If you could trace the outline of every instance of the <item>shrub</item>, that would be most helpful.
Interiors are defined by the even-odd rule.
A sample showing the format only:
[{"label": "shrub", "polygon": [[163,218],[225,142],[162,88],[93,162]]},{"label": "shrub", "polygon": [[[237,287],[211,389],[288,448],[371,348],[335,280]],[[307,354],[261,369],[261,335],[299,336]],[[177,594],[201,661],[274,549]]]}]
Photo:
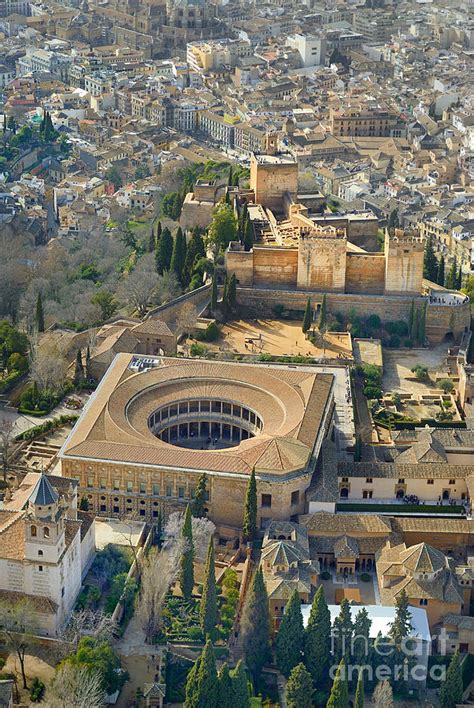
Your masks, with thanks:
[{"label": "shrub", "polygon": [[219,328],[215,322],[211,322],[207,327],[205,331],[199,334],[196,338],[201,341],[212,342],[216,341],[220,336],[221,333]]},{"label": "shrub", "polygon": [[443,379],[438,382],[438,386],[443,392],[447,394],[452,392],[454,388],[453,382],[449,379]]},{"label": "shrub", "polygon": [[375,329],[376,329],[380,328],[381,322],[381,320],[379,316],[375,314],[371,314],[367,319],[367,324],[370,328]]},{"label": "shrub", "polygon": [[13,371],[0,380],[0,394],[8,392],[23,375],[20,371]]},{"label": "shrub", "polygon": [[421,381],[425,381],[429,380],[428,368],[424,366],[418,365],[411,369],[411,372],[415,374],[417,380]]},{"label": "shrub", "polygon": [[331,575],[329,571],[325,570],[321,573],[321,579],[325,580],[329,580],[331,577]]},{"label": "shrub", "polygon": [[201,631],[200,627],[194,626],[193,626],[188,629],[188,634],[189,638],[193,641],[202,641],[203,639],[202,631]]},{"label": "shrub", "polygon": [[31,685],[30,694],[30,698],[33,703],[38,702],[42,699],[45,689],[45,685],[38,677],[34,677]]},{"label": "shrub", "polygon": [[279,303],[278,303],[273,307],[273,311],[277,319],[278,319],[282,318],[285,311],[285,308],[283,304]]},{"label": "shrub", "polygon": [[190,348],[190,352],[191,356],[196,357],[203,356],[207,353],[207,348],[204,346],[196,342],[193,342]]},{"label": "shrub", "polygon": [[371,579],[371,575],[365,572],[363,573],[362,573],[360,577],[363,582],[369,582]]}]

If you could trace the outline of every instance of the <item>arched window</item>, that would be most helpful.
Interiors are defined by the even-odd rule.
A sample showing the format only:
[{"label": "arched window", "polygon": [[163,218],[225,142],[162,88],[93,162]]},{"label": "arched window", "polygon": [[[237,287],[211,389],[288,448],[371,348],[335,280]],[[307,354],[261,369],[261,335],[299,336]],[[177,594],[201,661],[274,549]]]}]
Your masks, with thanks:
[{"label": "arched window", "polygon": [[47,527],[43,529],[43,534],[44,538],[49,538],[50,536],[50,531]]},{"label": "arched window", "polygon": [[35,526],[31,526],[31,536],[33,537],[37,537],[37,527]]},{"label": "arched window", "polygon": [[344,487],[340,489],[340,497],[343,498],[348,498],[349,494],[349,492],[348,488]]},{"label": "arched window", "polygon": [[43,556],[43,552],[42,550],[38,550],[38,556]]}]

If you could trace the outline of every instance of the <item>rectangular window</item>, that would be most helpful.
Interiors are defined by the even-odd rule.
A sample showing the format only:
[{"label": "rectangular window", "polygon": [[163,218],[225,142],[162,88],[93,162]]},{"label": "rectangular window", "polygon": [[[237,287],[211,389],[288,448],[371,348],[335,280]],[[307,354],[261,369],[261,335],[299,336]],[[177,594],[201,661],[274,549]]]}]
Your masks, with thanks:
[{"label": "rectangular window", "polygon": [[291,495],[291,506],[299,504],[299,491],[293,491]]},{"label": "rectangular window", "polygon": [[102,489],[106,488],[106,478],[100,478],[100,488]]},{"label": "rectangular window", "polygon": [[132,492],[133,490],[133,482],[131,481],[127,481],[127,491]]},{"label": "rectangular window", "polygon": [[140,492],[141,494],[145,494],[146,492],[146,483],[142,482],[140,484]]},{"label": "rectangular window", "polygon": [[374,480],[370,477],[367,477],[366,479],[366,483],[372,483],[373,481]]},{"label": "rectangular window", "polygon": [[93,487],[94,485],[94,478],[92,477],[88,477],[87,480],[87,486],[89,487]]},{"label": "rectangular window", "polygon": [[102,512],[106,512],[106,506],[105,504],[101,504],[100,507],[100,511]]},{"label": "rectangular window", "polygon": [[179,487],[178,488],[178,497],[182,499],[185,495],[185,488],[181,486]]},{"label": "rectangular window", "polygon": [[166,495],[167,497],[171,497],[172,495],[172,485],[168,484],[166,486]]},{"label": "rectangular window", "polygon": [[434,484],[434,480],[432,479],[428,479],[427,482],[428,485],[432,485]]},{"label": "rectangular window", "polygon": [[421,606],[427,606],[428,604],[428,599],[424,598],[421,598],[419,602]]},{"label": "rectangular window", "polygon": [[141,516],[145,516],[145,509],[140,509],[139,511],[139,515]]},{"label": "rectangular window", "polygon": [[261,506],[265,508],[271,508],[272,502],[272,495],[270,494],[262,494],[261,497]]},{"label": "rectangular window", "polygon": [[157,518],[158,517],[158,513],[160,513],[156,510],[153,510],[152,514],[153,518]]},{"label": "rectangular window", "polygon": [[113,486],[114,490],[119,490],[120,488],[120,480],[116,479],[115,479],[113,483]]},{"label": "rectangular window", "polygon": [[118,514],[120,510],[119,507],[120,506],[114,506],[113,509],[113,513]]},{"label": "rectangular window", "polygon": [[454,479],[450,479],[449,481],[449,485],[454,485],[456,484],[456,480]]},{"label": "rectangular window", "polygon": [[403,478],[399,478],[398,480],[398,484],[403,484],[405,483],[405,479]]},{"label": "rectangular window", "polygon": [[154,495],[159,495],[160,493],[160,488],[158,484],[153,484],[152,488],[153,494]]},{"label": "rectangular window", "polygon": [[43,572],[43,566],[41,565],[38,566],[38,571],[41,572]]}]

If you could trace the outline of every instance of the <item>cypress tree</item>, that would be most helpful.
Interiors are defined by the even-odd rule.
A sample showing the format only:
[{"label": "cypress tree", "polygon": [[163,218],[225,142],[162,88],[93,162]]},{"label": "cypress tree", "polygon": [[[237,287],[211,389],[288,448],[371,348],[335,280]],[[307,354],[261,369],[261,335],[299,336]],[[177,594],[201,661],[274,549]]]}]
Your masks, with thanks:
[{"label": "cypress tree", "polygon": [[415,304],[413,299],[412,298],[409,316],[409,320],[408,325],[409,335],[412,340],[414,339],[413,334],[414,329],[415,309]]},{"label": "cypress tree", "polygon": [[186,239],[182,231],[181,227],[178,227],[174,240],[170,269],[175,273],[178,280],[182,286],[184,283],[184,269],[186,257]]},{"label": "cypress tree", "polygon": [[192,234],[190,241],[187,247],[184,269],[184,274],[185,284],[188,284],[191,278],[193,272],[193,268],[197,260],[205,257],[205,249],[203,239],[199,230],[195,229]]},{"label": "cypress tree", "polygon": [[455,706],[463,703],[463,682],[461,665],[459,652],[456,652],[451,659],[446,675],[446,681],[441,685],[440,698],[441,708],[455,708]]},{"label": "cypress tree", "polygon": [[218,704],[219,708],[233,708],[234,704],[233,697],[233,683],[227,663],[224,663],[221,667],[218,673],[219,695]]},{"label": "cypress tree", "polygon": [[337,669],[334,681],[332,687],[329,699],[326,705],[327,708],[348,708],[349,703],[348,694],[348,689],[345,662],[342,658]]},{"label": "cypress tree", "polygon": [[356,615],[353,628],[353,650],[352,654],[353,664],[361,666],[369,663],[370,645],[370,631],[372,623],[365,608],[361,608]]},{"label": "cypress tree", "polygon": [[232,704],[233,708],[250,708],[250,695],[247,677],[244,666],[243,661],[239,660],[234,670],[229,673],[232,681]]},{"label": "cypress tree", "polygon": [[38,332],[44,332],[45,330],[44,312],[41,293],[38,293],[37,297],[35,317],[36,325]]},{"label": "cypress tree", "polygon": [[443,255],[442,254],[439,261],[437,277],[436,283],[444,287],[445,281],[445,260]]},{"label": "cypress tree", "polygon": [[247,216],[243,228],[243,244],[246,252],[252,249],[254,242],[254,234],[253,225],[248,215]]},{"label": "cypress tree", "polygon": [[320,331],[322,331],[325,327],[327,320],[327,301],[326,294],[323,295],[323,296],[319,313],[319,317],[318,326]]},{"label": "cypress tree", "polygon": [[329,610],[325,599],[323,587],[320,586],[315,595],[313,601],[307,626],[305,630],[304,659],[304,663],[311,674],[315,688],[320,689],[327,685],[331,655],[331,619]]},{"label": "cypress tree", "polygon": [[307,670],[302,662],[292,669],[286,688],[286,700],[288,708],[311,708],[312,704],[312,695],[313,691],[311,675]]},{"label": "cypress tree", "polygon": [[86,378],[89,382],[92,378],[90,368],[90,360],[91,358],[90,347],[88,344],[86,351],[86,366],[85,370]]},{"label": "cypress tree", "polygon": [[263,666],[271,659],[270,638],[270,619],[267,593],[263,577],[262,569],[258,568],[255,574],[252,585],[244,606],[241,625],[242,629],[242,643],[246,664],[254,680],[258,682]]},{"label": "cypress tree", "polygon": [[446,283],[446,287],[453,290],[456,288],[457,274],[457,265],[456,258],[454,258],[447,276]]},{"label": "cypress tree", "polygon": [[79,385],[84,379],[84,369],[82,361],[82,353],[80,349],[77,352],[76,357],[74,377],[74,381],[75,385]]},{"label": "cypress tree", "polygon": [[310,298],[308,298],[305,309],[304,314],[302,325],[302,330],[304,334],[310,329],[312,322],[312,318],[311,303]]},{"label": "cypress tree", "polygon": [[200,657],[188,675],[186,686],[185,708],[214,708],[218,705],[219,697],[219,685],[216,668],[214,652],[211,642],[208,640]]},{"label": "cypress tree", "polygon": [[356,691],[354,704],[354,708],[364,708],[364,690],[363,671],[360,669],[358,678]]},{"label": "cypress tree", "polygon": [[243,243],[245,231],[245,225],[248,218],[248,206],[247,202],[244,202],[242,209],[239,215],[238,223],[239,237],[241,242]]},{"label": "cypress tree", "polygon": [[155,252],[156,248],[156,238],[154,230],[154,229],[153,225],[150,231],[148,245],[148,252],[153,253]]},{"label": "cypress tree", "polygon": [[213,275],[212,282],[211,298],[210,307],[212,313],[216,312],[217,308],[218,294],[217,281],[217,277],[215,271]]},{"label": "cypress tree", "polygon": [[244,511],[243,526],[243,540],[249,542],[255,539],[257,532],[257,487],[256,483],[255,470],[253,469],[247,486]]},{"label": "cypress tree", "polygon": [[293,669],[301,662],[302,653],[304,644],[304,631],[300,597],[296,588],[290,598],[287,605],[281,622],[276,641],[276,663],[279,670],[288,678]]},{"label": "cypress tree", "polygon": [[456,289],[459,290],[461,289],[462,285],[462,267],[460,264],[456,280]]},{"label": "cypress tree", "polygon": [[[395,618],[389,630],[389,634],[394,646],[394,650],[390,658],[394,666],[402,666],[411,660],[407,657],[404,645],[404,641],[410,634],[412,630],[411,617],[409,606],[407,592],[403,589],[396,597],[396,613]],[[394,676],[393,678],[400,688],[405,688],[403,680],[403,676]]]},{"label": "cypress tree", "polygon": [[417,340],[418,338],[419,343],[423,345],[425,340],[426,320],[426,313],[427,305],[426,300],[422,305],[419,310]]},{"label": "cypress tree", "polygon": [[161,220],[157,220],[154,227],[155,235],[155,243],[159,243],[158,242],[161,236],[162,230]]},{"label": "cypress tree", "polygon": [[433,246],[433,240],[431,236],[426,241],[424,256],[423,277],[433,282],[436,282],[437,275],[438,269],[438,263],[435,252]]},{"label": "cypress tree", "polygon": [[233,186],[233,169],[231,164],[229,168],[228,179],[228,186]]},{"label": "cypress tree", "polygon": [[193,565],[194,557],[194,547],[192,529],[192,519],[189,504],[186,508],[182,530],[182,535],[185,542],[185,549],[182,555],[180,565],[180,585],[183,596],[188,600],[192,595],[194,584],[194,569]]},{"label": "cypress tree", "polygon": [[228,307],[229,311],[234,311],[236,307],[237,303],[237,285],[236,276],[233,272],[228,283],[227,293],[227,297]]},{"label": "cypress tree", "polygon": [[397,209],[393,209],[390,214],[389,216],[388,225],[389,229],[396,228],[400,227],[399,226],[399,220],[398,211]]},{"label": "cypress tree", "polygon": [[192,504],[192,515],[197,518],[201,518],[205,517],[205,504],[207,500],[207,475],[203,472],[199,477],[195,491],[194,498]]},{"label": "cypress tree", "polygon": [[349,657],[353,632],[353,625],[349,602],[346,598],[343,598],[340,605],[340,611],[338,617],[335,618],[333,629],[334,643],[334,658],[335,662],[339,662],[343,658],[347,661]]},{"label": "cypress tree", "polygon": [[162,275],[166,271],[170,270],[171,261],[173,250],[173,239],[170,231],[166,226],[162,231],[160,239],[157,243],[156,258],[156,267],[159,274]]},{"label": "cypress tree", "polygon": [[217,595],[215,575],[215,568],[213,539],[211,535],[209,543],[204,582],[200,605],[200,625],[204,636],[214,637],[218,620]]}]

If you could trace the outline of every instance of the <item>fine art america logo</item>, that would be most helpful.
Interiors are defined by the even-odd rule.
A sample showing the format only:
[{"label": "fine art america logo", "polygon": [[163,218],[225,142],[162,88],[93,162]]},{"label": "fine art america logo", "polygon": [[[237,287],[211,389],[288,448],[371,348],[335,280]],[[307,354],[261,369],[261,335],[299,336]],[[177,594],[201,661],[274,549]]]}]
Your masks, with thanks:
[{"label": "fine art america logo", "polygon": [[[331,634],[332,654],[342,656],[346,659],[342,672],[341,678],[356,682],[361,671],[365,680],[371,682],[381,682],[386,680],[412,683],[417,682],[425,683],[428,678],[436,682],[443,682],[446,678],[446,665],[442,663],[438,664],[434,663],[429,666],[429,643],[417,637],[406,637],[397,645],[390,637],[378,638],[373,642],[363,635],[351,635],[348,639],[344,633]],[[445,630],[441,630],[440,634],[432,637],[432,641],[437,641],[438,655],[447,656],[448,637]],[[334,662],[329,669],[330,679],[334,680],[339,664]]]}]

